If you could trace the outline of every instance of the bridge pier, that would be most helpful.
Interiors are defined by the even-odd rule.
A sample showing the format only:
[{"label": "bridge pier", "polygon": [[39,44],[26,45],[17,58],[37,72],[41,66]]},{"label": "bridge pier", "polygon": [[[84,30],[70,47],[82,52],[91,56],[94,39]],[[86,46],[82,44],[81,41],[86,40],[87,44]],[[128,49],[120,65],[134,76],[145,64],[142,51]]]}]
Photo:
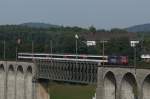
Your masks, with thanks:
[{"label": "bridge pier", "polygon": [[150,97],[150,92],[149,94],[150,90],[150,77],[148,78],[146,78],[143,84],[143,90],[142,88],[143,92],[143,98],[145,99],[149,99]]},{"label": "bridge pier", "polygon": [[99,99],[103,99],[104,92],[103,94],[104,90],[103,92],[104,89],[103,84],[103,68],[98,68],[98,72],[97,76],[98,74],[97,79],[97,83],[96,94],[96,98]]},{"label": "bridge pier", "polygon": [[46,80],[38,80],[36,83],[36,99],[50,99],[49,86],[48,84],[50,83]]}]

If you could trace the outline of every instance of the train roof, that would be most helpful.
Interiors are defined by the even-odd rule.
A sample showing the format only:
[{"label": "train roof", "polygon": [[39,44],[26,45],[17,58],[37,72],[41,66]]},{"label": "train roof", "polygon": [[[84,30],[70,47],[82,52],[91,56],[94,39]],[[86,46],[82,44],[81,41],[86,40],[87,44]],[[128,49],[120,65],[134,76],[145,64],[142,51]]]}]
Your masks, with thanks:
[{"label": "train roof", "polygon": [[98,57],[96,58],[101,57],[106,57],[107,58],[109,56],[103,55],[105,56],[101,55],[88,55],[80,54],[82,55],[69,54],[56,54],[42,53],[18,53],[18,55],[32,56],[36,55],[39,56],[65,56],[63,57],[67,56],[65,57],[69,56],[73,56],[76,57],[74,56],[83,57],[96,57],[94,58]]}]

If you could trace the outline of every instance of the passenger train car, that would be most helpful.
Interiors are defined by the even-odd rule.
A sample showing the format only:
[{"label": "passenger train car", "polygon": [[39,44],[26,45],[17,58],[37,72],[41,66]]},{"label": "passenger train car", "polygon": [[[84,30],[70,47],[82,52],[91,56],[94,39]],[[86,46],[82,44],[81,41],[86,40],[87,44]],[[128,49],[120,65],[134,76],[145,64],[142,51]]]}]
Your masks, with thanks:
[{"label": "passenger train car", "polygon": [[21,60],[31,60],[35,59],[42,60],[63,60],[78,61],[83,61],[98,62],[103,63],[109,65],[127,65],[128,63],[128,57],[126,56],[106,56],[90,55],[82,55],[66,54],[55,54],[39,53],[18,53],[18,59]]},{"label": "passenger train car", "polygon": [[98,62],[102,62],[106,63],[108,62],[108,58],[107,56],[103,56],[89,55],[81,55],[67,54],[54,54],[40,53],[18,53],[18,59],[21,60],[30,60],[34,59],[45,60],[52,60],[50,59],[55,60],[63,60],[78,61],[85,61]]}]

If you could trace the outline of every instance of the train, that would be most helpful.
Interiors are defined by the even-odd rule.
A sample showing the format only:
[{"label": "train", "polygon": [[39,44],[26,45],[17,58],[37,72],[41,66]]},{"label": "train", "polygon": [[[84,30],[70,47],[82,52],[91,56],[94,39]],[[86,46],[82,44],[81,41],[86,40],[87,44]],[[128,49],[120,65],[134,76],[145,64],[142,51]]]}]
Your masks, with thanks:
[{"label": "train", "polygon": [[108,56],[108,64],[113,65],[128,65],[129,62],[128,57],[129,56]]},{"label": "train", "polygon": [[82,55],[66,54],[56,54],[40,53],[18,53],[18,59],[21,60],[31,60],[35,59],[40,60],[63,60],[78,61],[83,61],[98,62],[108,65],[127,65],[129,63],[128,60],[128,56],[118,56],[112,55],[114,56],[104,55],[105,56],[101,55]]}]

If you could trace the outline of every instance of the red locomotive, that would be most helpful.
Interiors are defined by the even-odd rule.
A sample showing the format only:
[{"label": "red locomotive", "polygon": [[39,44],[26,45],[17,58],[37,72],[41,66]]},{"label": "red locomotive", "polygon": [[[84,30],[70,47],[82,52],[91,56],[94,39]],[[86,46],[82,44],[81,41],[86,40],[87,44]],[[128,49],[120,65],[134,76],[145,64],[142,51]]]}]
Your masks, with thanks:
[{"label": "red locomotive", "polygon": [[128,56],[108,56],[108,64],[110,64],[115,65],[113,64],[118,65],[127,65],[128,63]]}]

